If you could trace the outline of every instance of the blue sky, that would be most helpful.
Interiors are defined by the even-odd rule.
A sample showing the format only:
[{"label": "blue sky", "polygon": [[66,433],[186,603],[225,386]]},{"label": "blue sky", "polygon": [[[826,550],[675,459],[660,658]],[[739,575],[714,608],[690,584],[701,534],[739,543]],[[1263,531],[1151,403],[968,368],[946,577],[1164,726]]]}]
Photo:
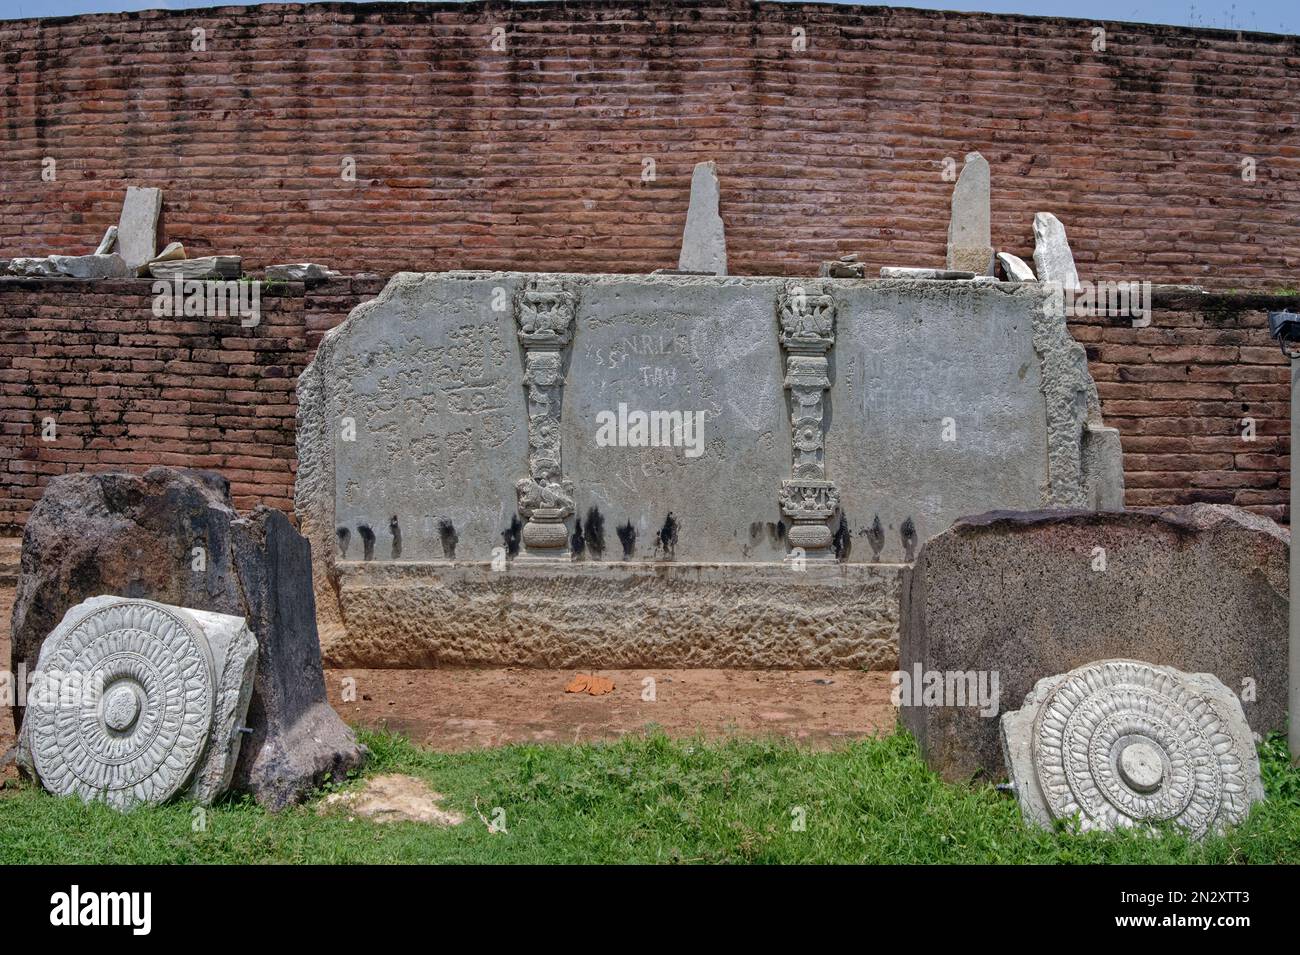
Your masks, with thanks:
[{"label": "blue sky", "polygon": [[[899,6],[1052,16],[1081,17],[1101,21],[1132,21],[1279,33],[1300,34],[1300,4],[1293,0],[1133,0],[1091,0],[1086,4],[1067,0],[916,0]],[[240,5],[237,0],[126,0],[0,0],[0,19],[48,16],[62,16],[93,12],[120,11],[159,8],[198,8],[222,5]]]}]

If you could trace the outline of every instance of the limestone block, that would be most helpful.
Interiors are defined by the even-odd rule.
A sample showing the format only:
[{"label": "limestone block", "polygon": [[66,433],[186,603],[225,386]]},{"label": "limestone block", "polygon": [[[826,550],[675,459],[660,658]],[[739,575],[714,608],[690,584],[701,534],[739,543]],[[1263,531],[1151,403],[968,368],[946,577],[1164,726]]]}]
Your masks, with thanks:
[{"label": "limestone block", "polygon": [[156,259],[147,265],[148,274],[157,279],[170,280],[178,279],[187,280],[238,279],[242,273],[241,256],[205,256],[188,259]]},{"label": "limestone block", "polygon": [[885,279],[942,280],[948,281],[969,280],[976,278],[976,273],[972,271],[916,267],[882,267],[880,271],[880,278]]},{"label": "limestone block", "polygon": [[299,282],[316,282],[338,277],[340,273],[330,269],[326,266],[314,263],[289,263],[269,265],[265,270],[265,280],[270,281]]},{"label": "limestone block", "polygon": [[724,224],[719,212],[720,188],[716,164],[710,161],[697,164],[693,171],[689,204],[678,266],[679,270],[705,272],[717,275],[727,275],[727,262]]},{"label": "limestone block", "polygon": [[76,256],[50,255],[49,260],[55,271],[60,274],[83,279],[118,278],[128,277],[132,274],[122,257],[116,253]]},{"label": "limestone block", "polygon": [[1020,258],[1010,253],[1004,252],[998,252],[996,258],[1008,280],[1018,282],[1031,282],[1036,280],[1033,270]]},{"label": "limestone block", "polygon": [[97,255],[107,254],[113,251],[117,242],[118,228],[116,225],[110,225],[107,229],[101,241],[95,251]]},{"label": "limestone block", "polygon": [[948,236],[946,265],[949,270],[969,271],[979,275],[992,275],[994,250],[991,245],[991,190],[989,165],[979,152],[967,153],[963,167],[954,187]]},{"label": "limestone block", "polygon": [[243,736],[241,730],[252,690],[258,644],[240,617],[194,611],[144,600],[105,595],[86,600],[71,609],[42,645],[21,733],[19,761],[52,793],[104,801],[120,810],[162,802],[182,792],[207,805],[230,786]]},{"label": "limestone block", "polygon": [[[963,520],[925,544],[913,568],[905,569],[900,617],[900,670],[925,674],[997,674],[1002,711],[1024,699],[1038,681],[1099,659],[1140,659],[1190,672],[1211,673],[1243,697],[1244,715],[1255,732],[1262,734],[1285,727],[1287,699],[1286,668],[1288,622],[1289,534],[1273,522],[1235,507],[1201,504],[1184,507],[1098,512],[1071,510],[996,512]],[[901,707],[901,719],[917,738],[928,764],[948,780],[966,780],[976,773],[997,779],[1003,765],[994,715],[949,700],[934,705],[912,704]]]},{"label": "limestone block", "polygon": [[1074,261],[1063,224],[1054,214],[1040,212],[1035,215],[1033,222],[1035,245],[1033,257],[1038,281],[1045,283],[1056,283],[1066,290],[1079,289],[1079,280]]},{"label": "limestone block", "polygon": [[162,205],[162,194],[160,188],[129,186],[123,204],[118,225],[117,249],[129,269],[136,269],[155,258],[157,251],[157,234]]},{"label": "limestone block", "polygon": [[1244,820],[1252,804],[1265,798],[1254,741],[1238,699],[1213,673],[1188,674],[1174,668],[1121,658],[1091,663],[1038,681],[1021,708],[1001,716],[1001,741],[1008,774],[1027,821],[1045,827],[1077,817],[1083,830],[1149,826],[1170,820],[1196,839]]}]

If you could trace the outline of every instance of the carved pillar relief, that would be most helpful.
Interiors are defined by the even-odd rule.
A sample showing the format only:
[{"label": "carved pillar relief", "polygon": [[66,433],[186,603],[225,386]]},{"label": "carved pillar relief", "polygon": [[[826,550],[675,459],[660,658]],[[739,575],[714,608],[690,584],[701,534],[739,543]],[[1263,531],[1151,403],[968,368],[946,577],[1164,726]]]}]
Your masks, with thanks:
[{"label": "carved pillar relief", "polygon": [[786,373],[784,384],[791,396],[792,456],[792,480],[782,482],[780,501],[782,513],[792,521],[786,537],[791,547],[803,548],[809,558],[834,557],[829,522],[839,507],[839,494],[833,483],[826,480],[824,450],[825,426],[825,394],[830,386],[827,355],[834,344],[835,304],[819,286],[790,283],[777,300],[781,347],[786,351]]},{"label": "carved pillar relief", "polygon": [[524,351],[524,383],[527,399],[529,446],[529,476],[516,482],[519,513],[526,522],[521,533],[521,558],[568,558],[568,536],[564,520],[574,512],[573,483],[562,478],[560,418],[564,380],[564,352],[571,340],[575,311],[574,295],[559,284],[535,280],[524,291],[516,303],[517,334]]}]

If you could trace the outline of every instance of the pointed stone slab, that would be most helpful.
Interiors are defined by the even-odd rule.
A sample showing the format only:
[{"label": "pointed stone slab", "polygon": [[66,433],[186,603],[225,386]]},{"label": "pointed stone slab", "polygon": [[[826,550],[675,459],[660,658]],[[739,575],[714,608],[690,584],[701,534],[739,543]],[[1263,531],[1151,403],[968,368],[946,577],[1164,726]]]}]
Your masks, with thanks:
[{"label": "pointed stone slab", "polygon": [[727,275],[726,245],[723,222],[719,212],[720,187],[715,161],[697,163],[693,172],[690,199],[678,266],[679,270],[704,272],[717,275]]},{"label": "pointed stone slab", "polygon": [[998,252],[996,256],[997,262],[1000,263],[1008,280],[1016,282],[1031,282],[1036,280],[1033,270],[1020,258],[1010,253]]},{"label": "pointed stone slab", "polygon": [[129,186],[125,197],[118,226],[117,249],[129,268],[136,269],[155,258],[157,251],[157,232],[162,203],[162,194],[160,188]]},{"label": "pointed stone slab", "polygon": [[103,255],[112,252],[117,242],[118,228],[116,225],[111,225],[107,229],[95,251],[95,255]]},{"label": "pointed stone slab", "polygon": [[966,155],[965,163],[955,185],[952,197],[946,264],[949,270],[970,271],[980,275],[992,275],[993,249],[991,245],[990,208],[990,173],[987,161],[977,151]]},{"label": "pointed stone slab", "polygon": [[1079,281],[1072,253],[1066,237],[1065,227],[1054,214],[1040,212],[1034,216],[1033,229],[1035,238],[1034,263],[1039,281],[1045,283],[1052,282],[1059,283],[1065,290],[1079,289]]}]

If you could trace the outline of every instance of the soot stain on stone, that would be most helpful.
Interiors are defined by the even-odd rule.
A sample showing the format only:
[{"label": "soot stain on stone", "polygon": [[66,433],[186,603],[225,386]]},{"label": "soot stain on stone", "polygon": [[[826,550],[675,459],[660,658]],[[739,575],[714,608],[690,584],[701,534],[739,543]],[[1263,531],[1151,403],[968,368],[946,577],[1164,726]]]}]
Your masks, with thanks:
[{"label": "soot stain on stone", "polygon": [[862,531],[865,535],[872,552],[873,562],[879,562],[885,541],[885,533],[878,514],[876,514],[870,527]]},{"label": "soot stain on stone", "polygon": [[439,538],[445,559],[455,559],[455,551],[459,538],[452,521],[447,518],[441,518],[438,523]]},{"label": "soot stain on stone", "polygon": [[340,550],[340,559],[347,559],[347,552],[351,536],[349,529],[341,526],[336,529],[336,534]]},{"label": "soot stain on stone", "polygon": [[908,516],[903,523],[901,529],[901,537],[905,553],[905,560],[910,562],[914,560],[917,537],[914,523],[912,517]]},{"label": "soot stain on stone", "polygon": [[670,510],[667,516],[663,526],[658,533],[656,547],[657,551],[661,553],[663,559],[670,559],[674,557],[680,527],[679,523]]},{"label": "soot stain on stone", "polygon": [[756,543],[760,540],[764,530],[764,524],[760,521],[755,521],[750,524],[749,533],[749,539],[751,543]]},{"label": "soot stain on stone", "polygon": [[837,560],[842,562],[847,561],[852,549],[852,535],[847,517],[841,512],[838,525],[832,537],[832,545]]},{"label": "soot stain on stone", "polygon": [[763,525],[770,542],[776,545],[780,545],[785,541],[786,535],[786,526],[783,520],[779,520],[776,522],[767,522]]},{"label": "soot stain on stone", "polygon": [[602,558],[605,551],[605,540],[604,519],[599,509],[594,506],[588,509],[585,526],[583,532],[585,543],[594,558]]},{"label": "soot stain on stone", "polygon": [[391,555],[392,559],[400,559],[402,552],[402,540],[400,527],[398,517],[394,514],[390,519],[389,525],[390,533],[392,538]]},{"label": "soot stain on stone", "polygon": [[358,530],[363,542],[363,560],[370,561],[374,559],[375,535],[372,529],[368,525],[362,524],[358,526]]},{"label": "soot stain on stone", "polygon": [[522,525],[517,515],[511,517],[511,523],[508,529],[501,532],[503,542],[506,548],[508,556],[512,557],[517,556],[520,548]]},{"label": "soot stain on stone", "polygon": [[573,559],[577,560],[583,558],[585,546],[582,518],[576,516],[574,530],[570,539],[570,545]]},{"label": "soot stain on stone", "polygon": [[616,532],[621,544],[623,553],[623,561],[631,560],[633,556],[637,535],[634,527],[630,521],[617,528]]}]

